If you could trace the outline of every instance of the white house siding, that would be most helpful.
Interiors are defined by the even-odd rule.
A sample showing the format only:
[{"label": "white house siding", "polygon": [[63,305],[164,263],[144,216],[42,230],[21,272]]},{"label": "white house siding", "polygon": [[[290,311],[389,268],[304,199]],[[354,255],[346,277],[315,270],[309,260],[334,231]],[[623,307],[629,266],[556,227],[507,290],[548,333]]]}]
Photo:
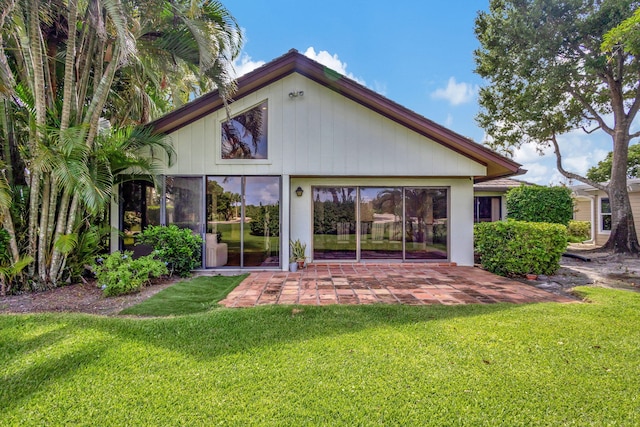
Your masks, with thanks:
[{"label": "white house siding", "polygon": [[[268,160],[220,160],[220,123],[226,119],[225,110],[219,110],[174,132],[170,136],[177,153],[176,164],[166,169],[165,174],[271,175],[366,176],[440,176],[457,177],[481,176],[487,172],[484,166],[404,127],[361,105],[298,74],[292,74],[230,104],[232,116],[268,99]],[[290,98],[288,93],[303,90],[303,97]]]}]

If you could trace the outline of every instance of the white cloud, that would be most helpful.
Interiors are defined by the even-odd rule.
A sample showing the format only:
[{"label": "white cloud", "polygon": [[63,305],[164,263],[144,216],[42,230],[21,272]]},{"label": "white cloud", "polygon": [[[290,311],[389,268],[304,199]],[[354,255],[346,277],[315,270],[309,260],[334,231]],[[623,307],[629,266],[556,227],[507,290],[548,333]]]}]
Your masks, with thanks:
[{"label": "white cloud", "polygon": [[550,148],[542,151],[542,153],[538,150],[535,144],[522,144],[520,147],[514,150],[513,160],[521,164],[533,162],[540,160],[541,157],[545,157],[554,154]]},{"label": "white cloud", "polygon": [[265,61],[256,61],[252,60],[250,56],[243,52],[233,63],[233,68],[234,72],[233,77],[236,78],[248,73],[261,66],[265,64]]},{"label": "white cloud", "polygon": [[472,101],[479,89],[477,85],[468,84],[463,82],[457,84],[455,77],[450,77],[448,82],[446,88],[439,88],[430,94],[432,98],[440,99],[444,99],[448,101],[453,105],[460,105]]},{"label": "white cloud", "polygon": [[452,115],[448,113],[445,121],[445,125],[447,128],[451,128],[453,124],[454,120]]},{"label": "white cloud", "polygon": [[355,76],[351,73],[347,72],[347,63],[340,60],[337,54],[333,54],[333,55],[326,51],[322,50],[316,53],[314,47],[309,47],[304,53],[304,55],[311,59],[316,61],[339,73],[344,75],[353,80],[363,85],[366,85],[365,81]]},{"label": "white cloud", "polygon": [[378,93],[384,96],[386,96],[387,92],[387,87],[385,83],[377,81],[374,81],[373,86],[373,90]]}]

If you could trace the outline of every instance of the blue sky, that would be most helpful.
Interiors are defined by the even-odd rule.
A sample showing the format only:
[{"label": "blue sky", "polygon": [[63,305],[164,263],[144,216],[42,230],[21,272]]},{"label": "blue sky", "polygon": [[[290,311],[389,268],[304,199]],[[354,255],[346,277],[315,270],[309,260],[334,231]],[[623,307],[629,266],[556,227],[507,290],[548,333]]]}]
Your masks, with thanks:
[{"label": "blue sky", "polygon": [[[474,71],[473,51],[479,46],[474,33],[474,21],[478,11],[488,9],[488,0],[435,1],[425,0],[386,2],[341,0],[308,1],[302,0],[228,0],[223,2],[244,30],[245,43],[241,56],[235,63],[238,76],[284,54],[292,48],[352,78],[398,103],[477,142],[484,142],[485,134],[473,119],[478,112],[477,91],[485,83]],[[588,136],[580,130],[560,138],[565,168],[582,174],[602,159],[611,148],[611,139],[601,132]],[[514,159],[530,171],[517,179],[543,184],[566,182],[555,169],[555,156],[549,151],[542,157],[532,145],[516,151]]]}]

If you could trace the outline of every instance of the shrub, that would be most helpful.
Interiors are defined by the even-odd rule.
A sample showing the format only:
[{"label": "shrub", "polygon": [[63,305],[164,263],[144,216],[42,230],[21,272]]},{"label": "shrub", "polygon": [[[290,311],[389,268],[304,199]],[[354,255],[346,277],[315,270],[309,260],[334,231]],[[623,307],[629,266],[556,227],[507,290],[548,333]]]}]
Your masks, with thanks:
[{"label": "shrub", "polygon": [[482,267],[491,272],[505,276],[519,276],[527,274],[554,274],[559,268],[560,257],[567,247],[567,232],[565,226],[558,224],[528,222],[509,220],[508,221],[490,222],[475,224],[474,232],[475,236],[475,250],[479,254]]},{"label": "shrub", "polygon": [[586,240],[590,238],[591,225],[591,221],[580,221],[570,220],[567,229],[568,235],[570,238],[574,238],[579,241]]},{"label": "shrub", "polygon": [[566,187],[559,187],[528,186],[522,185],[520,187],[514,188],[506,193],[506,204],[509,218],[521,221],[542,222],[562,224],[566,226],[573,217],[573,201],[571,197],[571,190]]},{"label": "shrub", "polygon": [[138,234],[136,239],[138,244],[148,244],[153,247],[155,256],[168,264],[170,275],[176,274],[182,277],[188,277],[193,269],[201,265],[202,238],[186,228],[181,229],[174,225],[168,226],[149,226],[142,233]]},{"label": "shrub", "polygon": [[4,228],[0,228],[0,263],[4,261],[11,261],[10,250],[9,245],[10,237],[8,233]]},{"label": "shrub", "polygon": [[151,278],[156,278],[168,274],[168,270],[164,262],[155,259],[150,255],[133,259],[131,252],[114,252],[104,259],[102,263],[94,265],[94,269],[98,281],[98,285],[102,288],[105,296],[115,296],[130,293],[137,292],[144,286],[149,284]]}]

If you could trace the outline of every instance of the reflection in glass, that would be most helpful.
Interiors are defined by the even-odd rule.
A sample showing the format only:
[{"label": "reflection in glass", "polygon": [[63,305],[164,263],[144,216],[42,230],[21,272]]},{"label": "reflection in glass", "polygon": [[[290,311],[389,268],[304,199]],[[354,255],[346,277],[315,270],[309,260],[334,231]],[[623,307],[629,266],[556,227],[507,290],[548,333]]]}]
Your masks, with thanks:
[{"label": "reflection in glass", "polygon": [[405,188],[405,208],[406,216],[405,221],[406,259],[447,259],[447,189],[421,188]]},{"label": "reflection in glass", "polygon": [[361,259],[402,259],[402,188],[360,188],[360,223]]},{"label": "reflection in glass", "polygon": [[279,266],[280,243],[279,239],[280,229],[280,177],[246,177],[244,194],[245,214],[244,222],[245,232],[243,233],[244,241],[243,248],[244,252],[243,266],[268,266],[275,267]]},{"label": "reflection in glass", "polygon": [[267,123],[267,102],[265,101],[259,105],[233,117],[231,120],[223,122],[221,126],[221,159],[264,159],[268,158]]},{"label": "reflection in glass", "polygon": [[181,228],[189,228],[195,233],[200,234],[202,229],[203,222],[202,217],[202,177],[177,177],[167,176],[165,182],[166,212],[166,221],[167,225],[174,224]]},{"label": "reflection in glass", "polygon": [[207,214],[207,231],[205,239],[206,251],[205,263],[207,267],[231,266],[242,267],[278,267],[280,263],[280,177],[253,176],[247,177],[211,176],[207,178],[206,210]]},{"label": "reflection in glass", "polygon": [[314,260],[340,259],[356,260],[356,191],[355,187],[315,187],[311,190],[314,203],[314,235],[313,240]]},{"label": "reflection in glass", "polygon": [[[241,196],[242,192],[242,184],[241,177],[214,177],[207,177],[206,211],[207,219],[207,228],[205,237],[206,253],[205,261],[207,267],[230,266],[241,266],[241,238],[242,226],[241,222],[242,212]],[[224,254],[225,249],[227,253],[226,258]]]},{"label": "reflection in glass", "polygon": [[121,228],[123,233],[122,244],[122,250],[134,251],[134,256],[140,256],[150,254],[151,248],[146,245],[135,245],[135,236],[143,230],[149,225],[160,225],[160,198],[158,193],[151,183],[144,181],[129,181],[122,184],[120,189],[122,213],[121,220]]}]

